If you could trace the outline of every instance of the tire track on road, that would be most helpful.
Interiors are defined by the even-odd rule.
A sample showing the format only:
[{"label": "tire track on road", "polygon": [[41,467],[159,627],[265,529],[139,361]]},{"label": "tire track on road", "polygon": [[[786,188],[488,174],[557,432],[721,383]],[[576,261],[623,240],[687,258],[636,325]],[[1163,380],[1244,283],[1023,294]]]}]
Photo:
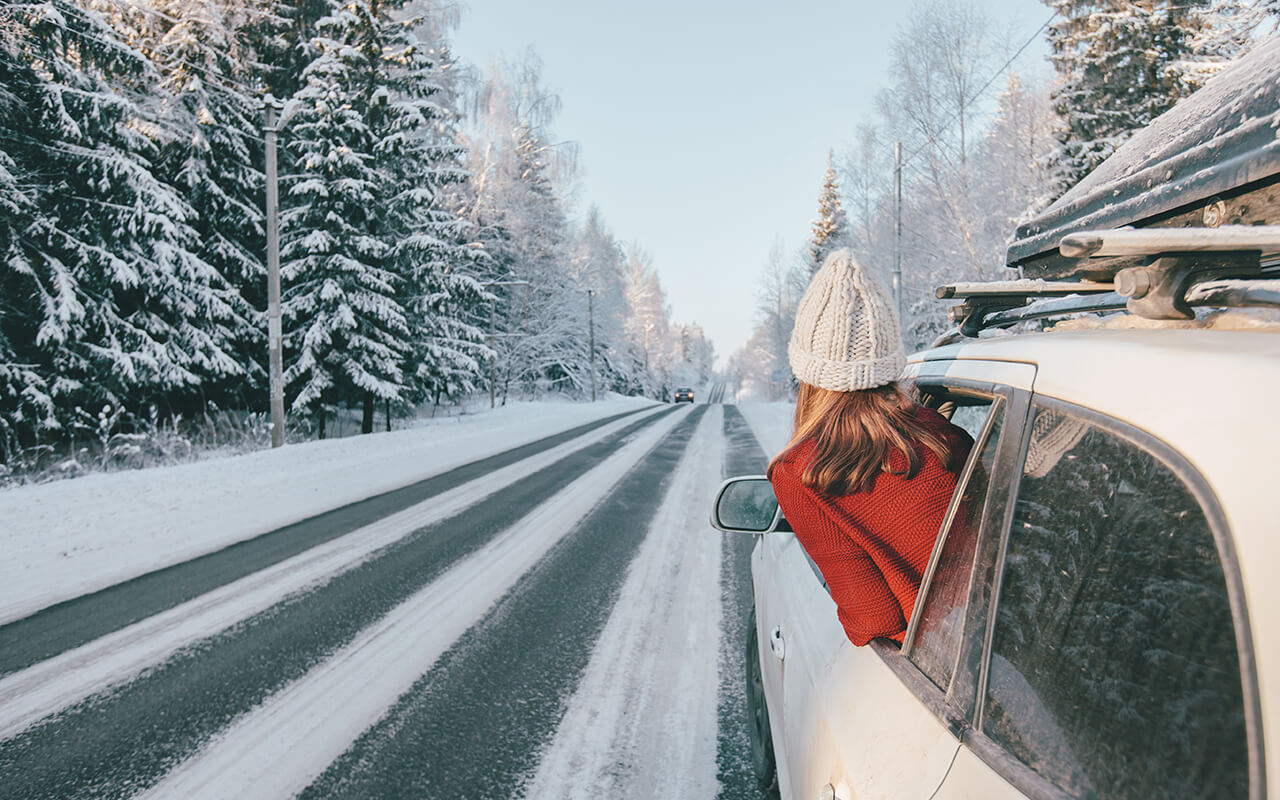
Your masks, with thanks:
[{"label": "tire track on road", "polygon": [[720,481],[723,444],[722,406],[709,404],[639,549],[601,635],[594,644],[588,664],[554,736],[542,753],[524,794],[525,800],[590,800],[604,796],[616,800],[662,798],[710,798],[716,794],[717,697],[720,630],[720,538],[707,519],[708,503]]},{"label": "tire track on road", "polygon": [[[720,800],[765,800],[773,796],[760,787],[751,766],[748,733],[750,721],[746,703],[746,678],[743,657],[747,641],[749,615],[754,605],[750,560],[756,536],[724,533],[723,538],[721,581],[723,618],[722,625],[719,713],[720,729],[717,756]],[[765,473],[767,458],[745,418],[734,405],[725,405],[724,434],[727,441],[724,462],[724,478]]]},{"label": "tire track on road", "polygon": [[570,532],[424,675],[389,713],[363,736],[300,796],[306,800],[321,798],[497,798],[518,795],[520,780],[536,766],[539,754],[554,733],[620,591],[627,569],[645,536],[694,429],[707,407],[696,407],[574,530]]},{"label": "tire track on road", "polygon": [[480,548],[548,498],[607,459],[625,440],[674,411],[670,408],[629,425],[618,432],[510,485],[503,493],[503,502],[483,502],[460,515],[414,532],[357,567],[308,592],[293,597],[219,635],[186,648],[139,679],[111,693],[88,700],[0,744],[0,798],[104,798],[129,796],[155,782],[228,724],[313,668],[410,595]]},{"label": "tire track on road", "polygon": [[201,556],[41,610],[28,617],[0,626],[0,677],[67,651],[183,603],[260,570],[468,482],[645,409],[610,416],[449,470],[427,479],[325,513]]}]

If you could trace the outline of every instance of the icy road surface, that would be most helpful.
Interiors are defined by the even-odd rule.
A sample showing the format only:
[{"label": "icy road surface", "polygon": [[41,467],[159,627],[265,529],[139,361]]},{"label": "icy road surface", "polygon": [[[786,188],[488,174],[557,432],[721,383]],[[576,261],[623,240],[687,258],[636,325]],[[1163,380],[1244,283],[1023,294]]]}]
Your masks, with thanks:
[{"label": "icy road surface", "polygon": [[762,472],[767,457],[752,429],[773,451],[787,426],[785,408],[749,408],[750,423],[735,406],[632,406],[579,418],[503,451],[494,451],[306,519],[58,604],[0,627],[0,797],[27,798],[565,798],[612,797],[762,798],[748,766],[742,656],[750,601],[749,536],[721,536],[706,524],[710,500],[724,475]]}]

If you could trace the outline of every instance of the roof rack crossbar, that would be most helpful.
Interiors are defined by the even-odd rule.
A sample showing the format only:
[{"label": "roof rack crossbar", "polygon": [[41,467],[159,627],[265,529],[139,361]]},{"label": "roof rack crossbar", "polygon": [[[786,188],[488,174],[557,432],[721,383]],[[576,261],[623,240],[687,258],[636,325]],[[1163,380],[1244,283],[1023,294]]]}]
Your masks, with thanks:
[{"label": "roof rack crossbar", "polygon": [[1020,322],[1030,321],[1072,314],[1121,310],[1126,308],[1127,298],[1115,292],[1109,292],[1083,297],[1072,297],[1034,302],[1023,307],[994,312],[987,315],[982,322],[982,327],[1004,327]]},{"label": "roof rack crossbar", "polygon": [[1018,280],[979,282],[960,282],[936,288],[936,294],[939,299],[986,298],[1003,298],[1063,296],[1093,292],[1108,292],[1113,290],[1113,285],[1109,283],[1074,282],[1064,281],[1053,282],[1040,279],[1022,279]]},{"label": "roof rack crossbar", "polygon": [[1280,252],[1280,226],[1224,225],[1216,228],[1204,227],[1180,228],[1125,228],[1076,232],[1065,236],[1060,241],[1059,251],[1064,257],[1077,259],[1097,257],[1134,256],[1206,252],[1250,251],[1264,253]]},{"label": "roof rack crossbar", "polygon": [[1280,308],[1280,280],[1249,280],[1228,279],[1202,282],[1191,287],[1186,294],[1186,300],[1191,306],[1265,307]]},{"label": "roof rack crossbar", "polygon": [[[1071,297],[1037,301],[1018,308],[989,311],[978,323],[979,329],[1007,327],[1017,323],[1081,313],[1094,313],[1125,310],[1129,299],[1115,291],[1088,296]],[[1226,279],[1206,281],[1192,285],[1185,293],[1186,305],[1197,307],[1259,307],[1280,308],[1280,279],[1263,280]],[[963,331],[949,332],[944,338],[952,342],[957,334],[964,336]]]}]

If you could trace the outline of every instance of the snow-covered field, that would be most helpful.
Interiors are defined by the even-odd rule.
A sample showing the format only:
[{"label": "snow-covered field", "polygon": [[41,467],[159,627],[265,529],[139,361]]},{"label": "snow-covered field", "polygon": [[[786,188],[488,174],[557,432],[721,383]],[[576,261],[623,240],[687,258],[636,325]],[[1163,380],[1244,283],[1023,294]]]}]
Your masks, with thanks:
[{"label": "snow-covered field", "polygon": [[516,403],[484,413],[444,419],[410,430],[293,445],[278,449],[169,467],[95,475],[53,483],[0,491],[0,547],[6,555],[0,563],[0,624],[26,616],[42,608],[223,547],[260,534],[600,418],[655,404],[651,399],[614,397],[594,404],[563,402]]}]

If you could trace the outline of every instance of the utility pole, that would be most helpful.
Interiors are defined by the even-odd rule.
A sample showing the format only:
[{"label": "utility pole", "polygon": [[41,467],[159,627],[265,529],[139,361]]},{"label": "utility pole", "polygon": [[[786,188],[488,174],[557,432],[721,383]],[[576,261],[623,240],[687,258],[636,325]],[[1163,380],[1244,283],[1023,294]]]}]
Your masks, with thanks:
[{"label": "utility pole", "polygon": [[279,251],[277,164],[276,141],[278,117],[283,108],[281,102],[269,94],[263,100],[264,118],[266,213],[268,306],[269,348],[269,381],[272,448],[283,446],[285,422],[283,400],[281,296]]},{"label": "utility pole", "polygon": [[903,320],[901,263],[902,259],[902,149],[900,141],[895,141],[894,146],[894,190],[893,199],[895,236],[894,243],[894,265],[892,281],[892,286],[895,308],[897,312],[900,326]]},{"label": "utility pole", "polygon": [[589,305],[589,358],[591,378],[591,399],[593,403],[597,400],[596,390],[594,323],[593,300],[595,289],[587,289]]},{"label": "utility pole", "polygon": [[491,309],[489,324],[489,347],[492,353],[490,361],[489,380],[489,389],[491,409],[495,408],[496,362],[496,351],[494,348],[495,341],[494,330],[494,317],[495,303],[490,303]]}]

